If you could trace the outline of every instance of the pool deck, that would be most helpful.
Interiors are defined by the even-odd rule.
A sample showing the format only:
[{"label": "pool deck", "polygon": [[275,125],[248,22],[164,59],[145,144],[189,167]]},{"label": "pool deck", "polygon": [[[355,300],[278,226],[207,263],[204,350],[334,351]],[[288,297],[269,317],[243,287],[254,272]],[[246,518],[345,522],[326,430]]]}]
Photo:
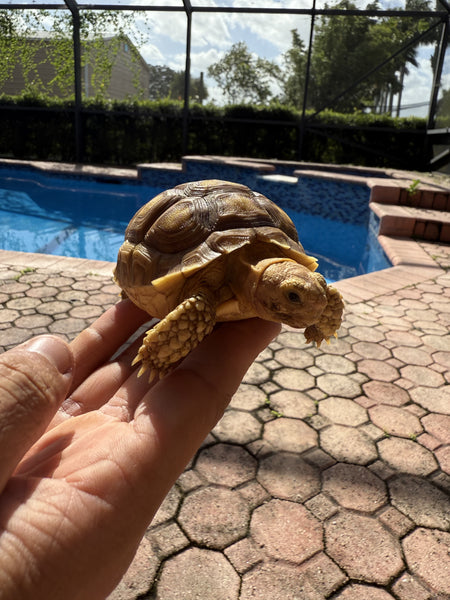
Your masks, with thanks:
[{"label": "pool deck", "polygon": [[[336,283],[346,302],[345,318],[337,340],[317,348],[305,344],[302,333],[286,327],[274,342],[258,357],[224,415],[169,494],[143,540],[131,568],[109,600],[148,598],[163,600],[323,600],[442,600],[450,598],[450,245],[443,243],[388,236],[381,239],[394,267]],[[0,350],[5,350],[39,333],[54,333],[70,340],[118,299],[118,289],[111,279],[113,263],[4,251],[0,251]]]}]

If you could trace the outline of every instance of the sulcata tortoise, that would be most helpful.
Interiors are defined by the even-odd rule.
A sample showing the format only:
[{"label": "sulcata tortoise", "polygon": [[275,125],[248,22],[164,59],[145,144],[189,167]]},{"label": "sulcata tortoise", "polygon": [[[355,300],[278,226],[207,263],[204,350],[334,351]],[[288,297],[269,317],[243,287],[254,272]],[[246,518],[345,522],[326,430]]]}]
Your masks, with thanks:
[{"label": "sulcata tortoise", "polygon": [[305,254],[292,221],[278,206],[262,195],[243,185],[219,180],[208,180],[182,184],[158,195],[139,210],[131,220],[126,230],[125,240],[118,253],[115,280],[122,289],[122,295],[161,321],[148,331],[133,363],[143,361],[139,375],[150,368],[150,379],[163,376],[211,332],[216,322],[256,317],[289,325],[295,328],[303,328],[306,341],[320,343],[336,333],[342,321],[343,301],[338,291],[326,283],[322,275],[314,272],[318,265],[316,259]]}]

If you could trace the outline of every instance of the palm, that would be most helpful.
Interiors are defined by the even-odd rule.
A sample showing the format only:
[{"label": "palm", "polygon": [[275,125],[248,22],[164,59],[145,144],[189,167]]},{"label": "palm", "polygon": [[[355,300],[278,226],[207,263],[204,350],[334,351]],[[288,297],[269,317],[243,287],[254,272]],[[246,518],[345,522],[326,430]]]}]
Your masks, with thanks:
[{"label": "palm", "polygon": [[[172,484],[222,413],[250,362],[274,334],[274,326],[250,321],[226,326],[213,333],[181,366],[157,385],[151,386],[130,368],[131,358],[136,352],[136,343],[111,362],[108,357],[147,319],[142,312],[125,302],[106,314],[91,328],[83,332],[72,344],[75,361],[74,381],[69,395],[38,442],[34,444],[21,461],[0,496],[0,525],[5,529],[0,538],[0,552],[6,556],[2,570],[15,581],[16,598],[104,598],[120,579],[129,564],[150,521]],[[230,351],[236,345],[238,337],[241,351]]]}]

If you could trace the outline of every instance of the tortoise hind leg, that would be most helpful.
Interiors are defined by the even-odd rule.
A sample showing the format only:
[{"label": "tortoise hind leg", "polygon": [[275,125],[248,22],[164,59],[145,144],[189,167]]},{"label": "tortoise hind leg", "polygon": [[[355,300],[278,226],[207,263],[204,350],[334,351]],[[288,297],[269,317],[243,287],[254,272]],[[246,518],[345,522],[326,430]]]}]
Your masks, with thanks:
[{"label": "tortoise hind leg", "polygon": [[171,312],[154,327],[147,331],[142,344],[134,361],[133,365],[141,361],[142,365],[137,376],[142,375],[146,370],[150,369],[149,382],[156,377],[161,378],[171,370],[180,359],[184,357],[200,343],[212,330],[216,321],[216,313],[215,308],[205,294],[199,293],[185,300]]}]

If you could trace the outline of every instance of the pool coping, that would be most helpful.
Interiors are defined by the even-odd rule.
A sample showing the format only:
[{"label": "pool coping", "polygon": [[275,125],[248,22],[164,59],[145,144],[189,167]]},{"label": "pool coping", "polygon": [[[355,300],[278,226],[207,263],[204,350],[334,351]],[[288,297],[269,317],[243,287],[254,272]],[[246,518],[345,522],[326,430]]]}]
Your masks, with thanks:
[{"label": "pool coping", "polygon": [[[139,180],[145,170],[181,171],[186,162],[191,161],[230,165],[254,170],[262,174],[269,174],[275,171],[277,166],[287,166],[293,169],[293,173],[330,180],[366,185],[380,195],[382,188],[386,194],[397,194],[399,189],[414,182],[412,173],[389,169],[378,169],[346,165],[325,165],[321,164],[233,157],[222,157],[198,155],[183,157],[183,163],[141,163],[135,168],[121,168],[46,161],[26,161],[0,158],[0,166],[32,168],[47,173],[101,177],[124,178],[132,180]],[[378,239],[393,267],[341,280],[333,284],[344,294],[346,301],[350,303],[366,301],[373,297],[405,287],[426,279],[433,279],[444,271],[417,240],[406,237],[378,235]],[[0,250],[0,261],[4,263],[32,268],[42,268],[57,270],[90,272],[112,276],[115,263],[111,262],[43,254]],[[431,182],[425,175],[421,189],[437,192],[441,190],[448,191],[448,187]]]}]

